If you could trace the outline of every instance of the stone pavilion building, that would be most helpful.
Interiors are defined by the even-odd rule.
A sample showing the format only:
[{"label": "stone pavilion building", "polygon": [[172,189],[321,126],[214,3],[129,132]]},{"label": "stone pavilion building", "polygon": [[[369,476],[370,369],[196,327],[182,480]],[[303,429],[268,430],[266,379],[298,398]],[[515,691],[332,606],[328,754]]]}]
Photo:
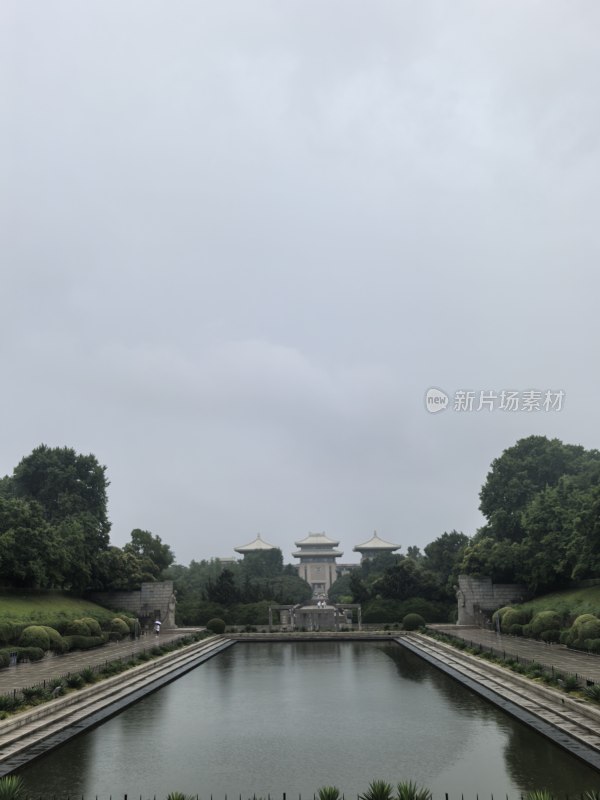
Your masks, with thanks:
[{"label": "stone pavilion building", "polygon": [[272,545],[262,540],[260,533],[258,533],[255,539],[249,543],[245,545],[234,548],[235,552],[245,555],[249,553],[264,552],[277,549]]},{"label": "stone pavilion building", "polygon": [[291,555],[299,559],[298,570],[299,577],[306,581],[312,587],[314,599],[326,599],[329,590],[337,578],[336,559],[344,554],[336,549],[340,542],[327,537],[323,531],[322,533],[311,533],[303,539],[294,543],[299,549]]},{"label": "stone pavilion building", "polygon": [[381,539],[375,530],[373,536],[367,541],[362,544],[356,545],[352,550],[361,554],[361,561],[371,559],[382,553],[392,553],[401,548],[399,546]]}]

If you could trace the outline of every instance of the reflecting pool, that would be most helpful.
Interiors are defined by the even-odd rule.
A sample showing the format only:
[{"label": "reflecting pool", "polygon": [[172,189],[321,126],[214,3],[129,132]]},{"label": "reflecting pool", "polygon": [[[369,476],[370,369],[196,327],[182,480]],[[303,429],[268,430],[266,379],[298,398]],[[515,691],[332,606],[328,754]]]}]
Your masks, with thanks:
[{"label": "reflecting pool", "polygon": [[600,785],[600,775],[395,643],[299,643],[240,643],[115,717],[20,771],[30,793],[96,797],[163,798],[174,790],[210,799],[264,797],[310,798],[320,786],[335,784],[350,798],[365,790],[373,778],[396,782],[409,779],[428,786],[439,799],[447,792],[452,800],[513,796],[541,787],[569,797]]}]

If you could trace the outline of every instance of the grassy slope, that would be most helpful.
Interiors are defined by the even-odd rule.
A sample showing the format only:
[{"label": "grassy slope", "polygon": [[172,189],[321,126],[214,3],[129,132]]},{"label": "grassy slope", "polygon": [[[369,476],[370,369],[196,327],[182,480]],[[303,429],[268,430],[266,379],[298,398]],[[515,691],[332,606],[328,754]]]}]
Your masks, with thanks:
[{"label": "grassy slope", "polygon": [[576,616],[586,613],[600,615],[600,585],[584,588],[552,593],[527,602],[519,606],[526,609],[530,609],[535,613],[547,610],[553,610],[564,616]]},{"label": "grassy slope", "polygon": [[60,593],[34,593],[30,594],[20,593],[16,594],[0,593],[0,621],[43,623],[59,619],[64,620],[78,619],[84,616],[89,616],[100,620],[114,618],[114,612],[93,603],[80,599],[67,596]]}]

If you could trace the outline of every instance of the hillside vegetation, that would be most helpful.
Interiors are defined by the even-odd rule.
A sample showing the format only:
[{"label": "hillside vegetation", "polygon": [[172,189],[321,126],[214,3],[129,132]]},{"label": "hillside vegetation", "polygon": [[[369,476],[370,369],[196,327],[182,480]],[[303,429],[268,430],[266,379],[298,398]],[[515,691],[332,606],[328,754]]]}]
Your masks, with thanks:
[{"label": "hillside vegetation", "polygon": [[115,616],[114,612],[96,604],[85,600],[65,595],[59,592],[47,592],[19,593],[0,593],[0,622],[35,623],[50,625],[54,622],[61,621],[66,622],[84,617],[91,617],[101,621],[109,621]]},{"label": "hillside vegetation", "polygon": [[551,593],[522,604],[499,609],[493,616],[494,623],[499,626],[503,633],[537,639],[547,642],[559,642],[573,648],[600,654],[600,585],[585,588]]}]

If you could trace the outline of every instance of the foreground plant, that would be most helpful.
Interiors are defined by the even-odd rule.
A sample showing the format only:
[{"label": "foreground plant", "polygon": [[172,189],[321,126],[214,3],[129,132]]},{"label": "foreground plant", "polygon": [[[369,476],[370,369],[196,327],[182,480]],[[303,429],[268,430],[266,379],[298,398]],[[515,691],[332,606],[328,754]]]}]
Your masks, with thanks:
[{"label": "foreground plant", "polygon": [[25,786],[23,780],[20,776],[11,775],[0,778],[0,800],[22,800],[25,796]]},{"label": "foreground plant", "polygon": [[526,797],[526,800],[554,800],[553,796],[550,791],[543,789],[545,790],[537,790],[529,792]]},{"label": "foreground plant", "polygon": [[337,787],[333,786],[327,786],[319,788],[317,795],[320,800],[340,800],[341,796],[341,792]]},{"label": "foreground plant", "polygon": [[423,787],[418,785],[412,781],[405,781],[399,783],[397,787],[397,800],[432,800],[432,793],[427,787]]},{"label": "foreground plant", "polygon": [[373,780],[369,785],[369,786],[365,793],[359,796],[359,800],[395,800],[394,795],[394,791],[392,785],[382,780]]}]

